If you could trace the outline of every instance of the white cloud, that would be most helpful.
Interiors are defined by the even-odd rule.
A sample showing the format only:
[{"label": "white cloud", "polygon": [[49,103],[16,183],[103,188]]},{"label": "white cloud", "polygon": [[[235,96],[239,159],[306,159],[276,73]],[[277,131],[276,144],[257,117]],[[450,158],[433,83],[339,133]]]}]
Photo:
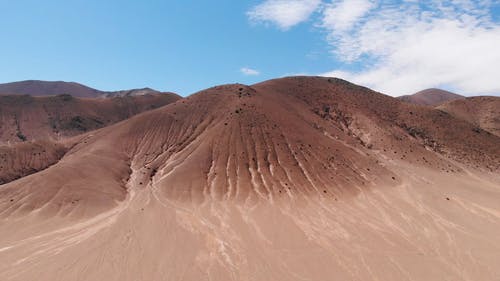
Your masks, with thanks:
[{"label": "white cloud", "polygon": [[257,70],[251,68],[245,67],[244,67],[240,69],[240,72],[245,75],[248,76],[255,76],[260,75],[260,72]]},{"label": "white cloud", "polygon": [[247,12],[247,15],[252,22],[269,22],[275,24],[281,29],[285,30],[302,22],[308,19],[314,11],[316,11],[321,3],[321,0],[267,0]]},{"label": "white cloud", "polygon": [[379,2],[379,7],[363,20],[356,23],[360,26],[345,30],[336,28],[334,24],[330,25],[329,42],[338,58],[346,62],[355,61],[367,57],[375,62],[358,72],[333,71],[327,75],[336,74],[346,79],[392,95],[399,95],[411,93],[430,87],[446,86],[464,94],[483,94],[500,93],[500,84],[496,65],[500,65],[500,53],[497,48],[500,44],[500,26],[489,19],[486,2],[456,1],[425,1],[426,7],[422,8],[422,3],[407,3],[396,7]]},{"label": "white cloud", "polygon": [[374,6],[373,1],[367,0],[346,0],[342,1],[336,1],[333,3],[326,5],[323,14],[322,26],[330,30],[346,30],[350,28]]},{"label": "white cloud", "polygon": [[327,32],[327,41],[338,61],[348,65],[352,62],[362,66],[359,71],[353,72],[338,69],[323,74],[329,76],[337,76],[391,95],[407,94],[430,87],[445,87],[450,88],[461,94],[500,94],[500,82],[498,68],[500,64],[500,23],[492,20],[490,8],[493,2],[489,0],[423,0],[419,1],[407,0],[342,0],[329,2],[316,6],[321,15],[321,20],[316,24]]}]

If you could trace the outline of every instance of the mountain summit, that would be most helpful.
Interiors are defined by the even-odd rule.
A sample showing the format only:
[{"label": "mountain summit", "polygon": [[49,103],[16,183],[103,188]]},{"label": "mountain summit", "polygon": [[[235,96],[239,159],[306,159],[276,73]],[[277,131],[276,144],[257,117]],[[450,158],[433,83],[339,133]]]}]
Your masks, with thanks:
[{"label": "mountain summit", "polygon": [[410,103],[421,105],[436,106],[445,103],[445,102],[464,98],[466,97],[451,92],[440,89],[432,88],[423,90],[411,95],[402,96],[397,98],[405,102]]}]

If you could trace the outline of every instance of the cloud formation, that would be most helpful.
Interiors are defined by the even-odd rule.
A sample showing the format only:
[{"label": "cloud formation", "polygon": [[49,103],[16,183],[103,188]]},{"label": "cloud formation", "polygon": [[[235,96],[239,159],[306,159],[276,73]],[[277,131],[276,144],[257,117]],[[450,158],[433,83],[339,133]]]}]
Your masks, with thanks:
[{"label": "cloud formation", "polygon": [[286,30],[308,19],[314,11],[316,11],[321,3],[321,0],[267,0],[247,12],[247,15],[252,22],[269,22],[275,24],[281,29]]},{"label": "cloud formation", "polygon": [[260,72],[257,70],[251,68],[245,67],[244,67],[240,69],[240,71],[243,75],[250,76],[255,76],[260,75]]},{"label": "cloud formation", "polygon": [[368,11],[372,9],[374,5],[374,1],[362,0],[352,0],[350,1],[337,1],[333,3],[326,4],[323,12],[322,26],[327,29],[332,31],[334,30],[343,31],[348,30],[354,26]]},{"label": "cloud formation", "polygon": [[316,7],[319,16],[315,18],[316,24],[326,31],[328,43],[337,60],[348,66],[351,62],[362,62],[363,68],[356,72],[350,72],[343,69],[335,69],[322,75],[340,77],[391,95],[399,95],[411,93],[430,87],[445,87],[463,94],[485,94],[500,93],[500,84],[497,65],[500,65],[500,24],[491,18],[492,1],[486,0],[473,1],[469,0],[425,0],[419,1],[407,0],[395,1],[373,0],[343,0],[326,2]]}]

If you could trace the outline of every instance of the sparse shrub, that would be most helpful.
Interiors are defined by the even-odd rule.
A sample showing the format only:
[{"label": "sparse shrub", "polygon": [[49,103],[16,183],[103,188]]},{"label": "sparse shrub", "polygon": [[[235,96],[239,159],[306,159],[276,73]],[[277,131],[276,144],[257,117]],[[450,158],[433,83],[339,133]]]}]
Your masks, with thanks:
[{"label": "sparse shrub", "polygon": [[73,96],[69,94],[63,94],[56,96],[61,99],[61,100],[67,102],[65,101],[69,101],[73,100]]},{"label": "sparse shrub", "polygon": [[17,132],[16,136],[22,141],[25,142],[27,139],[27,137],[23,134],[21,132]]}]

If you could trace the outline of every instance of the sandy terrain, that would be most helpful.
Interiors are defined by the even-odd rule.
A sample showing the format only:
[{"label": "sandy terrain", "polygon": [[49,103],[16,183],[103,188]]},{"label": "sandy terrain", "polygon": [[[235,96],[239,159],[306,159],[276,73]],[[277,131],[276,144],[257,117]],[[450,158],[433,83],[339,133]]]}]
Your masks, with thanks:
[{"label": "sandy terrain", "polygon": [[0,276],[6,280],[495,280],[500,278],[499,260],[500,206],[500,138],[483,131],[476,132],[473,124],[431,108],[408,104],[338,79],[294,77],[269,81],[251,86],[229,85],[214,87],[177,102],[96,131],[78,140],[58,162],[39,172],[0,186]]},{"label": "sandy terrain", "polygon": [[328,195],[311,197],[299,196],[289,200],[261,201],[255,203],[239,204],[229,200],[208,201],[202,204],[188,204],[169,200],[163,197],[154,186],[131,187],[127,199],[114,209],[90,219],[76,221],[63,219],[46,221],[32,213],[28,218],[3,220],[0,229],[0,272],[3,280],[495,280],[500,278],[498,233],[500,233],[500,190],[497,179],[492,181],[472,175],[446,176],[427,170],[417,170],[406,166],[405,179],[399,186],[365,189],[357,197],[335,199]]}]

